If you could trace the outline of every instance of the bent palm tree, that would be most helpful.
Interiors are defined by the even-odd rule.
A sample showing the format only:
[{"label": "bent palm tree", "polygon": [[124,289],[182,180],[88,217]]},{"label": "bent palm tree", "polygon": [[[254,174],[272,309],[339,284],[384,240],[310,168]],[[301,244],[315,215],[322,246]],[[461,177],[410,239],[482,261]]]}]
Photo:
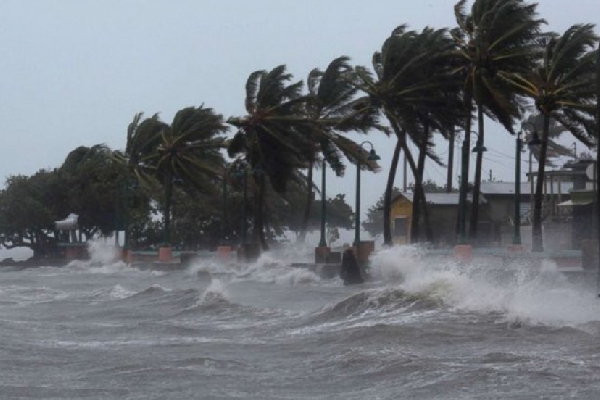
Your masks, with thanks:
[{"label": "bent palm tree", "polygon": [[339,176],[343,175],[345,168],[342,162],[343,156],[354,162],[365,157],[357,144],[339,132],[357,131],[366,134],[371,127],[381,129],[377,123],[375,115],[367,113],[355,114],[356,101],[354,96],[358,90],[347,78],[353,70],[348,63],[349,58],[344,56],[335,59],[330,63],[324,72],[314,68],[309,74],[307,79],[308,93],[305,111],[310,124],[305,127],[310,129],[304,132],[314,144],[313,151],[310,156],[307,177],[307,197],[301,229],[300,241],[304,239],[312,206],[313,168],[319,154],[323,157],[323,169],[328,163]]},{"label": "bent palm tree", "polygon": [[286,70],[285,65],[281,65],[268,72],[261,70],[252,73],[247,80],[245,105],[247,114],[241,117],[230,117],[227,122],[238,129],[228,147],[228,152],[231,157],[241,155],[251,170],[251,178],[257,188],[257,205],[254,218],[254,231],[264,250],[268,248],[263,228],[263,211],[264,195],[267,179],[277,193],[285,192],[288,181],[293,180],[303,181],[299,168],[306,168],[309,163],[309,156],[312,152],[312,144],[307,136],[302,133],[310,128],[304,113],[304,104],[307,98],[301,95],[303,82],[288,84],[292,77]]},{"label": "bent palm tree", "polygon": [[[464,81],[464,94],[466,109],[464,129],[466,149],[470,147],[471,118],[474,100],[477,107],[478,134],[477,147],[482,150],[484,143],[484,114],[502,124],[507,131],[514,135],[513,123],[520,117],[522,104],[517,93],[505,84],[501,76],[508,73],[527,72],[534,67],[537,56],[535,40],[538,36],[540,27],[544,20],[536,18],[536,4],[528,4],[521,0],[475,0],[468,15],[466,11],[466,0],[461,0],[455,6],[455,14],[458,27],[451,32],[459,49],[460,64],[455,71]],[[469,236],[475,237],[477,233],[482,162],[483,158],[482,151],[477,151]],[[466,167],[467,177],[469,168],[467,159]]]},{"label": "bent palm tree", "polygon": [[[421,33],[406,30],[406,26],[398,26],[384,43],[380,52],[376,52],[373,57],[373,66],[375,77],[363,67],[356,67],[357,85],[366,95],[362,100],[363,107],[376,110],[385,116],[390,124],[397,138],[397,143],[388,177],[384,199],[384,243],[389,246],[392,242],[390,217],[391,209],[391,197],[400,151],[404,151],[416,181],[419,175],[419,167],[408,146],[409,138],[428,156],[434,160],[439,161],[433,152],[429,133],[447,125],[443,120],[441,111],[446,110],[448,117],[455,106],[450,93],[458,93],[451,88],[449,76],[443,73],[441,60],[446,56],[452,45],[444,30],[434,30],[427,28]],[[422,187],[418,184],[415,188],[415,200],[425,204]],[[425,166],[423,158],[421,167]]]},{"label": "bent palm tree", "polygon": [[225,145],[225,137],[219,135],[227,131],[221,115],[215,113],[212,109],[201,106],[185,108],[177,112],[170,125],[160,120],[157,115],[140,122],[142,115],[137,113],[129,127],[125,156],[134,173],[151,187],[161,182],[164,186],[164,244],[170,244],[171,202],[175,177],[182,181],[186,190],[191,193],[212,193],[216,180],[219,176],[225,162],[221,152]]},{"label": "bent palm tree", "polygon": [[526,74],[511,74],[505,78],[533,99],[537,109],[543,116],[543,124],[538,171],[534,198],[533,233],[532,251],[543,251],[542,222],[542,211],[543,189],[550,130],[550,120],[554,119],[577,139],[588,146],[592,146],[595,132],[594,114],[595,110],[595,69],[596,55],[592,48],[598,39],[591,24],[578,24],[572,26],[562,35],[551,34],[543,36],[540,40],[544,50],[542,59],[537,67]]}]

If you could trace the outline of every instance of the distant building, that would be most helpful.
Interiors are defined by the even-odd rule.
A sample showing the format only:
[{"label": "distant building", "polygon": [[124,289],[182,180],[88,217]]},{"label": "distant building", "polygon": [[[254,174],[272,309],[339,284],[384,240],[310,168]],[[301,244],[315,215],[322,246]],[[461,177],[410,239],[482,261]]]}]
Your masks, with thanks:
[{"label": "distant building", "polygon": [[570,200],[566,202],[562,202],[559,206],[569,212],[572,218],[570,218],[571,230],[571,249],[581,249],[582,241],[593,239],[594,235],[594,206],[596,195],[596,190],[594,177],[595,169],[595,160],[579,160],[564,165],[563,173],[570,174],[573,178],[573,185]]},{"label": "distant building", "polygon": [[[457,222],[459,198],[459,193],[425,193],[432,228],[433,238],[433,243],[437,245],[451,245],[455,244],[457,236]],[[402,192],[392,200],[391,211],[391,218],[393,242],[397,244],[403,244],[410,243],[411,239],[412,214],[413,210],[413,192]],[[421,212],[421,217],[420,230],[422,237],[425,237],[425,225],[424,214]],[[480,197],[480,204],[485,205],[486,201],[484,197]],[[484,216],[483,220],[485,224],[486,219]]]},{"label": "distant building", "polygon": [[[593,218],[595,195],[594,179],[589,174],[595,164],[592,160],[582,160],[565,164],[563,169],[545,172],[543,207],[542,213],[545,247],[555,249],[580,249],[582,240],[593,238]],[[514,182],[497,182],[483,181],[481,185],[481,195],[480,218],[476,241],[483,245],[504,246],[512,242],[514,228],[515,186]],[[426,197],[430,216],[434,244],[443,245],[455,245],[457,238],[457,224],[459,193],[426,193]],[[394,243],[402,244],[411,242],[410,234],[412,224],[413,192],[402,192],[392,200],[391,214],[392,234]],[[526,248],[530,243],[536,173],[527,173],[529,180],[521,183],[519,216],[522,228],[521,237]],[[466,223],[468,231],[470,215],[470,204],[471,194],[468,198]],[[425,236],[425,224],[422,216],[420,235]]]}]

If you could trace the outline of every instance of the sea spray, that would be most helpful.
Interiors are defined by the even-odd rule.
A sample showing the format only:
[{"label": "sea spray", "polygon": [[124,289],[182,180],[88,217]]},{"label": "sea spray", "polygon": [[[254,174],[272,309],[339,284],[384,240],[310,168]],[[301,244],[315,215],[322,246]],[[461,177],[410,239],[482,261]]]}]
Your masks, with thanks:
[{"label": "sea spray", "polygon": [[111,273],[123,271],[134,271],[131,267],[123,261],[121,260],[119,248],[108,242],[104,239],[95,239],[87,242],[89,257],[87,260],[73,260],[67,264],[66,268],[75,271],[84,271],[90,273],[110,274]]},{"label": "sea spray", "polygon": [[120,260],[120,256],[119,252],[120,248],[116,247],[112,244],[110,244],[105,240],[99,239],[88,241],[88,250],[90,257],[89,261],[91,265],[106,265],[114,263]]},{"label": "sea spray", "polygon": [[271,252],[263,252],[256,262],[247,264],[241,266],[240,270],[236,275],[238,279],[247,279],[265,283],[271,283],[288,286],[314,284],[320,281],[320,278],[313,272],[304,267],[292,267],[289,260],[276,258]]},{"label": "sea spray", "polygon": [[217,279],[213,279],[210,284],[206,289],[200,296],[199,303],[211,303],[216,302],[225,301],[229,302],[230,298],[229,294],[225,286],[221,280]]},{"label": "sea spray", "polygon": [[568,280],[552,261],[546,260],[536,263],[527,262],[516,259],[506,263],[478,262],[476,258],[472,263],[459,263],[450,258],[435,256],[427,256],[423,250],[414,246],[399,246],[382,250],[373,255],[371,262],[371,273],[374,278],[402,289],[408,293],[425,295],[434,298],[438,298],[448,306],[462,310],[486,313],[499,312],[509,321],[516,321],[557,326],[576,325],[594,321],[600,321],[600,303],[596,297],[596,293],[588,287]]}]

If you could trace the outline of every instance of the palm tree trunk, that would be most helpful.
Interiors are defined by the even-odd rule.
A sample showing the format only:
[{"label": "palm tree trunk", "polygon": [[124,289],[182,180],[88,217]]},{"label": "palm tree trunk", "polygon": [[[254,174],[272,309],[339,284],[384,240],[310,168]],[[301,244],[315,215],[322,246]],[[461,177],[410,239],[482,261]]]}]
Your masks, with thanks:
[{"label": "palm tree trunk", "polygon": [[307,194],[302,222],[301,223],[300,233],[297,241],[304,244],[308,228],[308,222],[310,218],[314,196],[313,195],[313,176],[314,156],[308,168],[306,181],[307,183]]},{"label": "palm tree trunk", "polygon": [[[472,209],[470,223],[469,237],[473,239],[477,237],[477,231],[479,219],[479,202],[481,181],[483,152],[479,149],[476,154],[475,178],[474,181],[473,190]],[[482,147],[484,143],[484,121],[483,108],[479,102],[478,104],[478,130],[477,147]]]},{"label": "palm tree trunk", "polygon": [[447,194],[452,192],[452,184],[453,168],[454,158],[455,136],[455,126],[450,130],[449,139],[449,145],[448,164],[446,190]]},{"label": "palm tree trunk", "polygon": [[[429,211],[427,206],[426,197],[423,187],[423,180],[426,157],[427,152],[426,149],[426,141],[422,144],[420,144],[419,154],[417,166],[417,172],[415,178],[415,198],[413,202],[413,224],[411,228],[416,229],[411,234],[411,241],[416,242],[421,241],[420,234],[420,216],[423,215],[425,224],[426,236],[427,241],[431,242],[433,239],[429,216]],[[428,128],[426,128],[425,135],[428,136]]]},{"label": "palm tree trunk", "polygon": [[393,187],[397,170],[401,148],[400,140],[398,138],[394,151],[387,182],[384,196],[383,209],[383,224],[384,246],[390,246],[393,244],[391,230],[391,207]]},{"label": "palm tree trunk", "polygon": [[413,224],[418,223],[418,219],[420,218],[420,214],[418,212],[415,216],[414,208],[415,204],[421,201],[422,198],[424,198],[424,194],[422,189],[422,185],[417,185],[417,174],[418,168],[412,155],[408,147],[406,140],[406,136],[405,132],[400,132],[396,125],[394,129],[398,135],[400,133],[400,138],[399,142],[405,155],[405,159],[407,160],[412,173],[415,180],[415,192],[413,196],[413,214],[411,218],[411,238],[410,240],[412,244],[415,240],[412,236]]},{"label": "palm tree trunk", "polygon": [[413,212],[411,230],[411,242],[413,243],[420,242],[420,229],[421,205],[423,204],[421,196],[422,188],[422,180],[426,154],[426,142],[418,144],[419,152],[416,173],[414,177],[415,181],[414,185],[415,193],[413,196]]},{"label": "palm tree trunk", "polygon": [[545,176],[545,167],[547,152],[549,127],[550,119],[549,115],[544,114],[543,125],[543,129],[541,141],[541,145],[535,194],[534,201],[534,208],[532,232],[532,251],[537,252],[542,252],[544,249],[543,244],[542,221],[543,199],[543,192]]},{"label": "palm tree trunk", "polygon": [[[415,178],[415,182],[417,181],[416,177],[418,168],[412,155],[407,145],[406,138],[406,133],[403,131],[401,131],[395,119],[386,113],[387,118],[395,133],[398,138],[400,146],[404,152],[406,161],[407,160],[412,173]],[[425,195],[421,185],[420,190],[415,184],[415,193],[413,197],[413,202],[418,198],[424,205],[426,202]],[[424,210],[425,214],[426,224],[430,223],[429,222],[429,216],[427,208],[425,206]],[[412,231],[412,225],[414,222],[414,212],[411,223],[411,233]],[[411,236],[411,243],[413,240]]]},{"label": "palm tree trunk", "polygon": [[171,213],[172,191],[173,182],[172,175],[172,171],[168,168],[167,175],[165,185],[165,196],[164,219],[164,232],[163,245],[170,246],[170,231]]},{"label": "palm tree trunk", "polygon": [[421,196],[420,200],[425,226],[425,232],[426,238],[428,242],[433,242],[433,233],[430,219],[429,208],[427,204],[426,195],[424,191],[422,183],[423,181],[423,174],[425,162],[425,158],[423,161],[423,169],[421,173],[420,172],[421,180],[420,190]]}]

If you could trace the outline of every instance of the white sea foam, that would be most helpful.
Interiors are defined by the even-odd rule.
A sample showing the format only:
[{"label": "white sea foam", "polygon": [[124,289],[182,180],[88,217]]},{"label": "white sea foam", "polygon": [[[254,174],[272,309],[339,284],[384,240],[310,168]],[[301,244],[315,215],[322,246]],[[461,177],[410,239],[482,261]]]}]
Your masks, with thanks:
[{"label": "white sea foam", "polygon": [[136,292],[128,289],[119,284],[116,284],[110,291],[108,296],[112,299],[119,300],[127,298],[135,294],[136,294]]},{"label": "white sea foam", "polygon": [[208,302],[226,300],[224,301],[229,301],[230,297],[225,285],[221,280],[217,279],[213,279],[210,284],[206,289],[201,295],[199,299],[199,303],[203,303]]},{"label": "white sea foam", "polygon": [[112,244],[110,244],[105,240],[92,240],[88,242],[88,250],[90,257],[90,261],[89,259],[91,265],[108,265],[114,263],[120,259],[119,254],[119,249]]},{"label": "white sea foam", "polygon": [[121,272],[130,272],[136,270],[129,268],[131,267],[121,260],[120,253],[120,249],[112,244],[103,239],[95,239],[87,242],[89,257],[87,260],[73,260],[66,267],[78,271],[83,271],[87,273],[109,274]]},{"label": "white sea foam", "polygon": [[423,252],[413,246],[399,246],[377,252],[371,259],[372,275],[376,278],[398,286],[409,293],[424,294],[440,299],[448,306],[470,311],[501,312],[511,321],[525,321],[558,326],[583,324],[587,322],[600,321],[600,305],[594,291],[577,283],[569,281],[553,262],[545,261],[538,263],[513,262],[505,266],[485,264],[459,264],[450,259],[424,257]]},{"label": "white sea foam", "polygon": [[271,283],[283,285],[302,285],[313,284],[321,280],[314,272],[302,267],[292,267],[288,257],[282,259],[278,257],[276,258],[273,253],[265,252],[259,258],[256,262],[247,264],[241,266],[239,272],[235,275],[240,279],[248,279],[266,283]]},{"label": "white sea foam", "polygon": [[217,259],[213,259],[205,260],[195,260],[186,270],[187,273],[191,275],[196,275],[200,273],[209,273],[212,275],[229,274],[235,272],[234,267],[225,263],[221,262]]}]

